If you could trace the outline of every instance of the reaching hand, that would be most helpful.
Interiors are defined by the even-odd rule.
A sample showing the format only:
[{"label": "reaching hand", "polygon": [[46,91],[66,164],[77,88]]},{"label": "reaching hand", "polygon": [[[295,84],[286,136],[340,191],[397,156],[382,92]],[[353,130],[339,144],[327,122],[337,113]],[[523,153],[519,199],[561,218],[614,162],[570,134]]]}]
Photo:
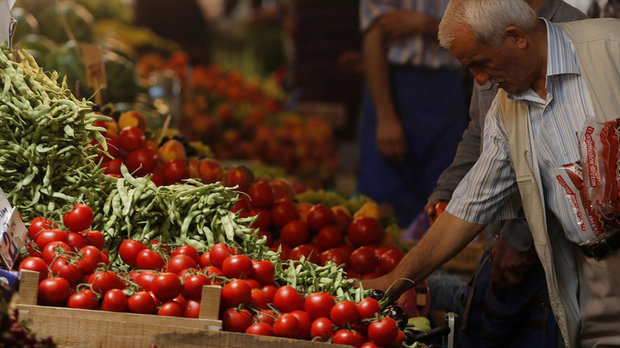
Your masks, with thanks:
[{"label": "reaching hand", "polygon": [[537,260],[536,252],[533,247],[528,251],[520,253],[513,249],[500,237],[496,245],[491,251],[492,261],[491,278],[494,284],[500,287],[508,287],[522,282],[527,273]]},{"label": "reaching hand", "polygon": [[386,118],[379,118],[377,125],[377,145],[379,152],[385,156],[390,161],[401,163],[405,154],[407,151],[406,138],[400,121],[395,117],[388,117]]},{"label": "reaching hand", "polygon": [[376,22],[381,27],[382,31],[387,38],[392,39],[415,34],[421,31],[421,26],[425,19],[425,16],[421,13],[409,10],[391,10],[383,13]]}]

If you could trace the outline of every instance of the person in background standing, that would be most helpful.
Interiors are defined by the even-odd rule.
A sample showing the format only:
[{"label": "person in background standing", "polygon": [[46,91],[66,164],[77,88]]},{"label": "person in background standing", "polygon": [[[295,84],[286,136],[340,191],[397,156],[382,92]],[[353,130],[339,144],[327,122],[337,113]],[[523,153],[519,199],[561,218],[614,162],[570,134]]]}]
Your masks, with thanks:
[{"label": "person in background standing", "polygon": [[449,0],[362,0],[360,4],[360,16],[363,33],[363,55],[367,88],[364,96],[360,140],[360,159],[357,190],[378,202],[392,205],[394,214],[401,228],[409,225],[423,210],[427,198],[435,185],[439,175],[450,163],[461,135],[466,125],[466,104],[458,65],[446,50],[439,47],[436,37],[438,24]]}]

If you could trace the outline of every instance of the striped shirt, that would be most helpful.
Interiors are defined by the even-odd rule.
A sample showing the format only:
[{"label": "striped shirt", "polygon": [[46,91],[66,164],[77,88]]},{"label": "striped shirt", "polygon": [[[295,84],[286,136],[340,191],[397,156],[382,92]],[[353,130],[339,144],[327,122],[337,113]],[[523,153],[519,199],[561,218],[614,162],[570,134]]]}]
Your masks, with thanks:
[{"label": "striped shirt", "polygon": [[[402,65],[410,65],[418,67],[439,68],[459,68],[458,62],[452,57],[448,51],[440,47],[437,38],[419,33],[409,36],[395,39],[389,44],[388,57],[388,61],[393,64]],[[437,19],[441,19],[449,1],[450,0],[361,0],[360,5],[360,22],[361,30],[365,31],[369,29],[375,20],[379,18],[381,14],[387,11],[396,9],[416,11]]]},{"label": "striped shirt", "polygon": [[[552,173],[552,169],[576,161],[580,158],[576,133],[580,132],[587,117],[594,114],[593,107],[579,67],[571,40],[562,30],[548,21],[543,19],[547,27],[548,47],[547,51],[546,100],[544,100],[531,89],[521,93],[509,94],[510,98],[527,104],[528,108],[527,122],[529,130],[527,149],[530,155],[528,159],[536,177],[542,183],[545,202],[562,224],[567,238],[576,243],[587,242],[595,237],[581,231],[571,204],[566,197],[565,192]],[[467,221],[478,224],[486,224],[494,220],[512,218],[517,216],[509,201],[504,202],[509,195],[517,189],[515,174],[511,166],[509,142],[496,99],[494,100],[486,119],[483,146],[480,158],[456,189],[447,209],[452,214]]]}]

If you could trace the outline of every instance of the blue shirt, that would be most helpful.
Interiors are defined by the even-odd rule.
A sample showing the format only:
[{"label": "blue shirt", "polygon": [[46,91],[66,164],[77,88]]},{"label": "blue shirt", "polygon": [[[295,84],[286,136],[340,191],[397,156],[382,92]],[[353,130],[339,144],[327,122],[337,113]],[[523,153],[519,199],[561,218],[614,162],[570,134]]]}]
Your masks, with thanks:
[{"label": "blue shirt", "polygon": [[[409,36],[396,39],[389,43],[388,60],[391,64],[408,65],[432,68],[459,68],[458,63],[446,49],[440,47],[437,38],[419,33]],[[384,12],[395,9],[416,11],[439,20],[443,16],[449,0],[361,0],[360,5],[360,24],[362,32],[368,30],[375,20]]]},{"label": "blue shirt", "polygon": [[[546,204],[561,222],[567,238],[576,243],[586,242],[594,238],[581,230],[571,204],[567,198],[564,190],[553,174],[552,169],[580,160],[577,135],[581,130],[587,117],[593,117],[594,113],[591,101],[579,67],[571,40],[562,30],[543,18],[546,24],[548,45],[547,51],[546,100],[542,100],[531,88],[521,93],[509,94],[510,98],[527,104],[528,108],[527,120],[529,131],[527,147],[531,169],[538,168],[538,173],[534,173],[542,182],[544,197]],[[514,171],[511,166],[509,142],[497,102],[495,99],[486,118],[483,148],[480,158],[456,189],[447,209],[451,214],[470,222],[478,224],[486,224],[497,219],[516,218],[516,213],[507,198],[517,187]]]}]

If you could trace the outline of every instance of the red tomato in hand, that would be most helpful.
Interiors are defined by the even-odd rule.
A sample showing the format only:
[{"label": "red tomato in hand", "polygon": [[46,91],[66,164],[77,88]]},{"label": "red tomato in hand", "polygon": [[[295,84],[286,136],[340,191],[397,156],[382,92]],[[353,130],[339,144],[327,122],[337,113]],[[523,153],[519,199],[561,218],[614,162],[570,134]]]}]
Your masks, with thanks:
[{"label": "red tomato in hand", "polygon": [[88,229],[91,225],[93,221],[94,215],[92,209],[88,205],[79,203],[81,204],[76,204],[72,210],[63,216],[63,221],[66,227],[75,232],[79,232]]}]

